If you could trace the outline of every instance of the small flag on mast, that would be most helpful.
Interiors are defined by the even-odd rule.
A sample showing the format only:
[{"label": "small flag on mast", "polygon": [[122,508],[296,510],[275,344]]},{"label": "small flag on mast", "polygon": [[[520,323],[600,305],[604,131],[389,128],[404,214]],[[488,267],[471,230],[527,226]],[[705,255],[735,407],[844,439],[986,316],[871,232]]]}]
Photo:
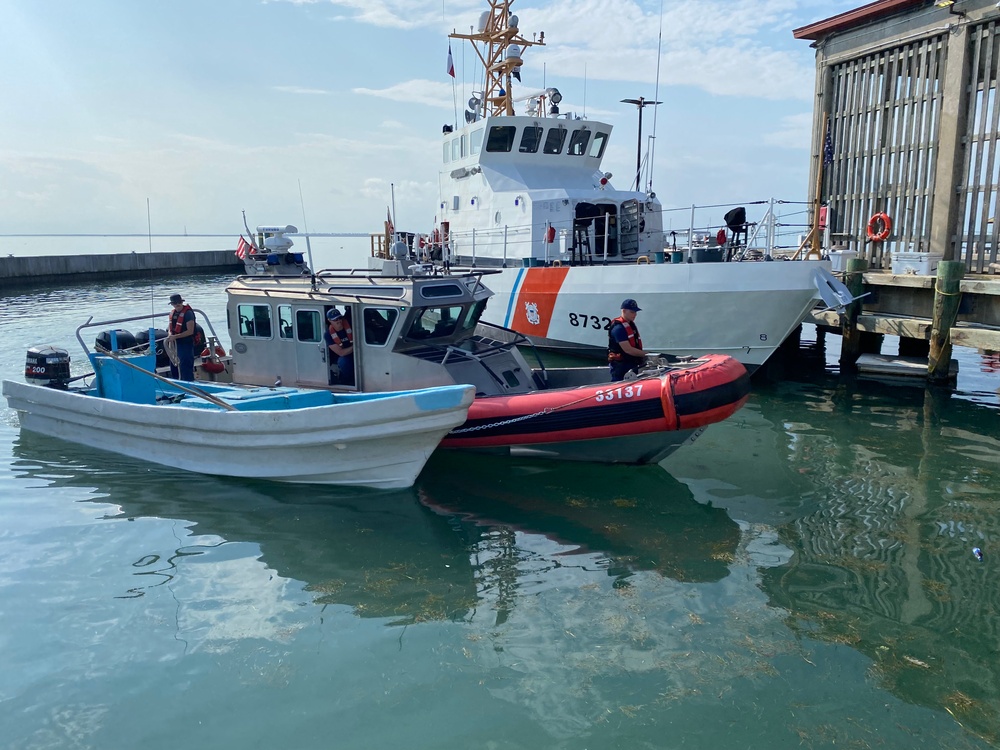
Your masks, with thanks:
[{"label": "small flag on mast", "polygon": [[832,124],[828,119],[824,143],[823,154],[823,161],[824,165],[832,164],[834,159],[832,135]]},{"label": "small flag on mast", "polygon": [[454,78],[456,77],[451,47],[449,42],[447,62],[447,74]]},{"label": "small flag on mast", "polygon": [[236,256],[242,260],[253,250],[253,246],[245,240],[243,236],[241,235],[235,252]]}]

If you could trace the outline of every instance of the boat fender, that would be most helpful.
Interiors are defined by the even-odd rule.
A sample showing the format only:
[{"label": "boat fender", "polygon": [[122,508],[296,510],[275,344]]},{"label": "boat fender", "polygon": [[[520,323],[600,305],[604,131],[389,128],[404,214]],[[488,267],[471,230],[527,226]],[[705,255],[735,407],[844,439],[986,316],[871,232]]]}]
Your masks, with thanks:
[{"label": "boat fender", "polygon": [[869,219],[866,230],[866,234],[869,241],[876,242],[882,242],[889,238],[892,226],[892,221],[889,215],[884,212],[877,212]]},{"label": "boat fender", "polygon": [[207,372],[214,374],[219,374],[225,370],[225,365],[221,362],[213,360],[207,360],[202,363],[203,369]]},{"label": "boat fender", "polygon": [[663,411],[664,421],[668,429],[678,429],[678,419],[674,402],[673,387],[673,378],[669,372],[658,377],[660,384],[660,399]]},{"label": "boat fender", "polygon": [[727,234],[725,228],[720,228],[717,234],[716,239],[717,244],[721,246],[725,244],[727,239]]}]

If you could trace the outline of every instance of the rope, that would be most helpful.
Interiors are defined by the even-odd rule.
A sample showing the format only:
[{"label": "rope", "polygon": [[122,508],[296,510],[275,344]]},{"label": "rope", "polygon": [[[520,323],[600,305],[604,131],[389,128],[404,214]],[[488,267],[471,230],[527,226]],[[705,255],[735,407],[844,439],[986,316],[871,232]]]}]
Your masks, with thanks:
[{"label": "rope", "polygon": [[179,366],[179,358],[177,352],[177,345],[175,339],[163,339],[163,348],[170,361],[175,367]]},{"label": "rope", "polygon": [[935,283],[935,287],[934,291],[939,294],[943,296],[959,296],[963,293],[961,291],[955,292],[947,292],[943,290]]}]

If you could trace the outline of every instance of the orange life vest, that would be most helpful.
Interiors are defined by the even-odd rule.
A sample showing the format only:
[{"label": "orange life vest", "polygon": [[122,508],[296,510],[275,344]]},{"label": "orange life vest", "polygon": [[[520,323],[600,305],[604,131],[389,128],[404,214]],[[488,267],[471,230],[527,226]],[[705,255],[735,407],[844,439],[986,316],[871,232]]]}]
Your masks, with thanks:
[{"label": "orange life vest", "polygon": [[609,330],[608,358],[609,362],[622,362],[635,365],[643,364],[643,358],[625,353],[618,342],[611,333],[616,324],[622,324],[627,334],[627,340],[632,347],[641,350],[642,344],[638,329],[634,322],[629,322],[620,316],[612,320]]}]

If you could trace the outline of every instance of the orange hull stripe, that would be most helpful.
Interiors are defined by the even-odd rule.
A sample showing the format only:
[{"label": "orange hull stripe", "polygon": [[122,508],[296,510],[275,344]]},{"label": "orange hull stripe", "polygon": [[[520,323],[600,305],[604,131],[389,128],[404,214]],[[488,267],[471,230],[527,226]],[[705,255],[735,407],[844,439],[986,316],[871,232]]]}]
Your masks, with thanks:
[{"label": "orange hull stripe", "polygon": [[[555,305],[559,292],[569,271],[568,267],[529,268],[519,289],[515,306],[509,327],[522,333],[542,337],[547,336]],[[534,306],[529,317],[529,304]],[[537,315],[535,322],[531,321]]]}]

